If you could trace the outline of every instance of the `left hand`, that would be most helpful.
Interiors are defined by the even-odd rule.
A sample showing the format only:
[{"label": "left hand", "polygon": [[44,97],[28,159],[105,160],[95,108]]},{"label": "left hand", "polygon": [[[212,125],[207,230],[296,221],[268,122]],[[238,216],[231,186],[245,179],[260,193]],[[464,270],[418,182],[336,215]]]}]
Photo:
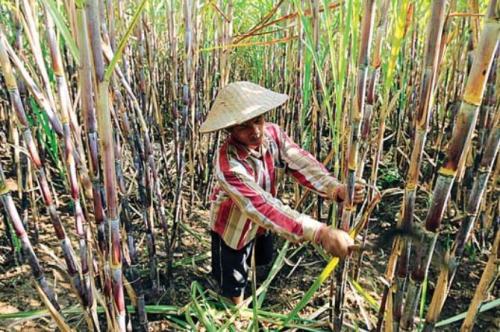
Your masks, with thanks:
[{"label": "left hand", "polygon": [[[361,183],[356,183],[354,189],[354,198],[353,203],[356,204],[362,203],[365,198],[366,194],[366,188],[365,184]],[[333,196],[335,201],[339,202],[343,202],[346,198],[348,194],[347,186],[346,184],[342,184],[335,188]]]}]

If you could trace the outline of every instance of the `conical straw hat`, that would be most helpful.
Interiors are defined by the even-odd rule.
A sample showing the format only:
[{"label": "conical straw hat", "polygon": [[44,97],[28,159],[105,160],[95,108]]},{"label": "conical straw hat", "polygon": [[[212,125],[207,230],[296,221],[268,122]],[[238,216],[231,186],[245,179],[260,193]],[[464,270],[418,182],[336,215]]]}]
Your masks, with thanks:
[{"label": "conical straw hat", "polygon": [[200,128],[200,133],[208,133],[239,124],[258,116],[276,107],[281,105],[288,99],[287,95],[274,92],[251,82],[241,81],[232,83],[226,86],[219,92],[211,109],[208,114],[207,118]]}]

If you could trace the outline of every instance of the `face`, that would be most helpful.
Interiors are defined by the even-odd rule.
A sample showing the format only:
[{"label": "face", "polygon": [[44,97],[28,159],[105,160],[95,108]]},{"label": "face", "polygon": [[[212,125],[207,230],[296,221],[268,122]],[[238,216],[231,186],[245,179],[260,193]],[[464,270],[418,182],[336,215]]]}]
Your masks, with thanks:
[{"label": "face", "polygon": [[265,121],[263,115],[254,118],[249,120],[243,123],[229,128],[229,132],[234,139],[241,144],[245,145],[250,148],[256,148],[260,146],[263,142],[264,136],[264,125]]}]

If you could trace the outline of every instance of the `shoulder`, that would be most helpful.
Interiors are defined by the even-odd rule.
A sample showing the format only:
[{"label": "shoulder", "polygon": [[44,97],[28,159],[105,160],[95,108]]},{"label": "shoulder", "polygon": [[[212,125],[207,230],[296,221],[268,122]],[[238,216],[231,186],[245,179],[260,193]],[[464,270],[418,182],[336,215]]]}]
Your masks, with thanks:
[{"label": "shoulder", "polygon": [[266,122],[265,125],[265,131],[267,135],[275,141],[278,142],[280,141],[282,134],[283,131],[282,130],[277,124],[269,122]]},{"label": "shoulder", "polygon": [[234,146],[231,143],[229,139],[226,139],[220,146],[217,151],[216,158],[217,159],[223,158],[224,159],[231,159],[236,157],[236,150]]},{"label": "shoulder", "polygon": [[240,164],[238,154],[238,149],[233,145],[228,138],[219,148],[215,157],[215,161],[217,168],[224,172],[232,170],[236,167],[237,169]]}]

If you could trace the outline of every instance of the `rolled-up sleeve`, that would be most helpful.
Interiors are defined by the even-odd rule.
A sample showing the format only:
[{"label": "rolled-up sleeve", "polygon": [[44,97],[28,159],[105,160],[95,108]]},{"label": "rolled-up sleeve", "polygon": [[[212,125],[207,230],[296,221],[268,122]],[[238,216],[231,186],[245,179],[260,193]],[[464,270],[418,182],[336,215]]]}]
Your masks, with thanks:
[{"label": "rolled-up sleeve", "polygon": [[216,176],[219,183],[222,188],[230,197],[240,209],[246,213],[251,220],[263,228],[268,229],[285,237],[291,240],[297,241],[304,240],[315,240],[317,231],[323,226],[320,222],[306,215],[302,214],[286,205],[261,188],[255,181],[253,177],[243,165],[236,158],[230,158],[227,147],[220,149],[216,159]]}]

